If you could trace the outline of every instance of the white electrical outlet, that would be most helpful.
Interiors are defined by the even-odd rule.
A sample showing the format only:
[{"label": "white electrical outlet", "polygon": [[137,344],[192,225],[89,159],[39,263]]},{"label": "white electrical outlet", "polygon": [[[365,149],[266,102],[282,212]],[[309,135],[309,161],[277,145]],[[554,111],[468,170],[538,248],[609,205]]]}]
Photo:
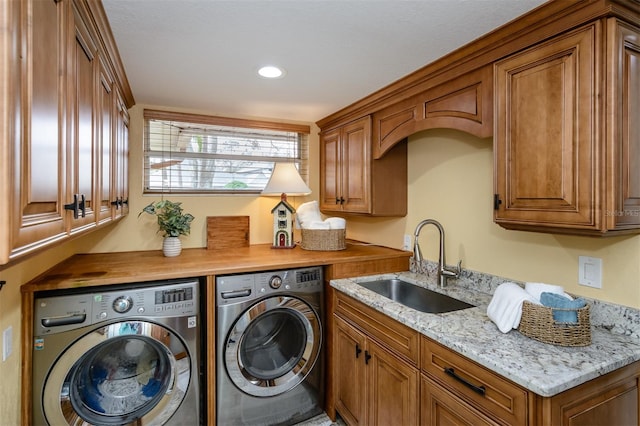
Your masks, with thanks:
[{"label": "white electrical outlet", "polygon": [[602,288],[602,260],[603,259],[585,256],[579,256],[579,260],[578,283],[581,285],[597,288]]},{"label": "white electrical outlet", "polygon": [[12,351],[12,326],[7,327],[3,332],[3,345],[2,360],[4,361],[8,358]]},{"label": "white electrical outlet", "polygon": [[410,251],[411,249],[411,236],[407,234],[404,235],[404,240],[402,249],[405,250]]}]

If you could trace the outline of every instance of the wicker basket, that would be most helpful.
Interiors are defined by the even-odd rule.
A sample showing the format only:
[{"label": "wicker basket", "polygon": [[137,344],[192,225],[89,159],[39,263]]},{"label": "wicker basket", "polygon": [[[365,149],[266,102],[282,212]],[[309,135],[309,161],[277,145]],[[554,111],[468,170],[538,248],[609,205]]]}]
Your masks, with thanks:
[{"label": "wicker basket", "polygon": [[[526,336],[545,343],[562,346],[587,346],[591,344],[590,308],[588,304],[584,307],[579,309],[567,309],[551,308],[530,303],[525,301],[522,308],[522,317],[518,329],[520,333]],[[571,311],[577,313],[577,323],[564,323],[554,321],[553,314],[553,310],[564,311]]]},{"label": "wicker basket", "polygon": [[322,230],[301,229],[301,247],[306,250],[323,251],[331,251],[344,250],[346,247],[346,229]]}]

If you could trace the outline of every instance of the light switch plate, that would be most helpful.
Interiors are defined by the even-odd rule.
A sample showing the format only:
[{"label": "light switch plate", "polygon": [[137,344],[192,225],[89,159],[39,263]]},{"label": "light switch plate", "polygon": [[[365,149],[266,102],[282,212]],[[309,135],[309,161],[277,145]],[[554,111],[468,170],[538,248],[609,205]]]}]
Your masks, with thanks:
[{"label": "light switch plate", "polygon": [[4,361],[8,358],[12,351],[12,326],[7,327],[3,332],[3,345],[2,360]]},{"label": "light switch plate", "polygon": [[602,288],[602,259],[593,257],[583,256],[579,256],[579,260],[578,283],[581,285],[597,288]]},{"label": "light switch plate", "polygon": [[402,249],[408,251],[410,251],[411,243],[411,236],[407,234],[404,235],[404,240]]}]

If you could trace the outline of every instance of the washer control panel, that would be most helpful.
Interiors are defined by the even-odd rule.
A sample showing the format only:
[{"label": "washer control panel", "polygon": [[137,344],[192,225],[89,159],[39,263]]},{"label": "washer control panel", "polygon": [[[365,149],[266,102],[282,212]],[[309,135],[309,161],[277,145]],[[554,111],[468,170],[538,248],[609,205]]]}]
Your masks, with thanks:
[{"label": "washer control panel", "polygon": [[90,289],[91,293],[78,294],[73,292],[65,291],[60,295],[56,292],[44,295],[36,295],[34,310],[34,335],[38,336],[66,331],[105,321],[136,317],[173,317],[197,315],[199,309],[197,280],[183,280],[164,283],[140,284],[136,287],[122,287],[116,290],[109,287],[95,288]]},{"label": "washer control panel", "polygon": [[238,275],[218,276],[216,280],[216,306],[242,302],[259,298],[276,293],[312,293],[317,292],[322,288],[323,282],[322,267],[311,267],[288,270],[272,271]]}]

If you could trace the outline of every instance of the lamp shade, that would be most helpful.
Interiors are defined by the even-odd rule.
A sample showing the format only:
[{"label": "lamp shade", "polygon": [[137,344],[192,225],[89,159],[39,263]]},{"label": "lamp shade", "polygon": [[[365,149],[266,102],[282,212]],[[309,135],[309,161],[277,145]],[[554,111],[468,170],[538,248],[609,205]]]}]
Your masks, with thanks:
[{"label": "lamp shade", "polygon": [[310,189],[303,180],[297,170],[294,163],[275,163],[275,165],[271,176],[267,184],[263,190],[261,195],[278,195],[285,194],[293,196],[307,195],[311,193]]}]

